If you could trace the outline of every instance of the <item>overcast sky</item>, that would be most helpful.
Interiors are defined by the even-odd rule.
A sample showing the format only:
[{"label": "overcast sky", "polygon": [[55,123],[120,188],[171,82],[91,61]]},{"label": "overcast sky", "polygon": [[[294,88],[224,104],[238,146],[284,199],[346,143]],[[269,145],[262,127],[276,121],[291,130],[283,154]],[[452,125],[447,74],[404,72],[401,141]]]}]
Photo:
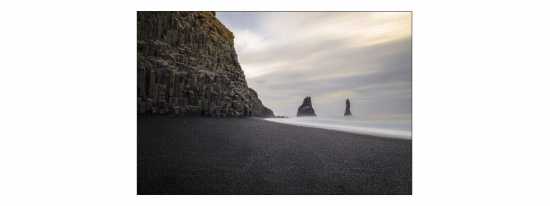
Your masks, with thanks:
[{"label": "overcast sky", "polygon": [[318,116],[343,116],[346,97],[351,99],[351,110],[354,116],[376,119],[410,119],[412,99],[412,70],[411,15],[407,12],[217,12],[217,17],[235,34],[235,44],[240,63],[245,73],[249,86],[257,91],[263,103],[274,111],[276,115],[295,116],[298,107],[306,96],[311,96],[313,105]]}]

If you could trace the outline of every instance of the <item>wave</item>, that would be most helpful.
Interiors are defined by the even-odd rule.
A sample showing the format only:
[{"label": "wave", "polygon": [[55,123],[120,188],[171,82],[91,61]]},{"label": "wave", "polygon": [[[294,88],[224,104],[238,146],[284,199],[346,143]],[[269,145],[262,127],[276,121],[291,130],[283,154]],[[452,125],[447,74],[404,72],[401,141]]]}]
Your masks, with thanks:
[{"label": "wave", "polygon": [[301,126],[306,127],[319,128],[352,133],[378,136],[382,137],[406,139],[411,139],[412,137],[411,126],[410,121],[398,122],[392,122],[370,121],[346,117],[344,118],[329,118],[307,117],[295,117],[291,118],[266,118],[263,120],[280,123]]}]

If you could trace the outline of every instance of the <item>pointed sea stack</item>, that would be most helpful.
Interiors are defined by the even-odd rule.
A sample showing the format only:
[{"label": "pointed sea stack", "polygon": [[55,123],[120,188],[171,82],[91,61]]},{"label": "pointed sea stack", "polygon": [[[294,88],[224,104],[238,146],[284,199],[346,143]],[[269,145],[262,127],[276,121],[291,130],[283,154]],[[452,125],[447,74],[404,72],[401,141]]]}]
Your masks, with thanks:
[{"label": "pointed sea stack", "polygon": [[343,115],[347,116],[351,116],[352,115],[350,109],[350,103],[349,99],[346,99],[346,103],[345,114]]},{"label": "pointed sea stack", "polygon": [[240,66],[234,46],[234,34],[222,24],[216,17],[214,12],[190,12],[138,11],[137,16],[137,60],[138,86],[137,101],[139,114],[171,114],[198,115],[214,117],[235,117],[252,116],[269,117],[273,116],[273,112],[262,104],[256,92],[247,85],[243,71]]},{"label": "pointed sea stack", "polygon": [[302,104],[298,109],[297,116],[316,116],[315,112],[312,106],[311,100],[311,96],[310,98],[309,96],[304,99]]}]

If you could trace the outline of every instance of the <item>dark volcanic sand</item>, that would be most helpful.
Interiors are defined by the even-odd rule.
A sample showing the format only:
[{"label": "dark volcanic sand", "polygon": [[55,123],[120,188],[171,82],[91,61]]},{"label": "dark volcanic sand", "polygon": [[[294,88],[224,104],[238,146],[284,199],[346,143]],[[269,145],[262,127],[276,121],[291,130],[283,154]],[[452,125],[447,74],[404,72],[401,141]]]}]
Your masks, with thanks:
[{"label": "dark volcanic sand", "polygon": [[268,122],[258,119],[236,119],[190,118],[159,116],[138,116],[138,194],[411,194],[412,187],[411,180],[411,141],[352,134],[321,129],[301,127]]}]

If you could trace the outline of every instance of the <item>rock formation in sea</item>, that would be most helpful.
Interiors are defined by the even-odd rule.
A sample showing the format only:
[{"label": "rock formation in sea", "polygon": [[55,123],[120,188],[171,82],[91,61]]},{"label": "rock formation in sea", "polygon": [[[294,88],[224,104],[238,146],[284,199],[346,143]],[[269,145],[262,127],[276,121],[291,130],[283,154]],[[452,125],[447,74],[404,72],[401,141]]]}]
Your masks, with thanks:
[{"label": "rock formation in sea", "polygon": [[137,51],[138,89],[137,98],[139,114],[151,113],[156,114],[200,114],[204,116],[226,117],[245,116],[254,116],[269,117],[273,116],[273,112],[262,104],[256,92],[247,85],[244,73],[240,66],[234,46],[234,34],[222,24],[215,16],[215,12],[137,12]]},{"label": "rock formation in sea", "polygon": [[304,99],[302,104],[298,109],[297,116],[316,116],[315,112],[312,105],[311,98],[309,96]]},{"label": "rock formation in sea", "polygon": [[346,103],[345,114],[343,115],[347,116],[351,116],[352,115],[350,109],[350,100],[348,99],[346,99]]}]

